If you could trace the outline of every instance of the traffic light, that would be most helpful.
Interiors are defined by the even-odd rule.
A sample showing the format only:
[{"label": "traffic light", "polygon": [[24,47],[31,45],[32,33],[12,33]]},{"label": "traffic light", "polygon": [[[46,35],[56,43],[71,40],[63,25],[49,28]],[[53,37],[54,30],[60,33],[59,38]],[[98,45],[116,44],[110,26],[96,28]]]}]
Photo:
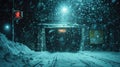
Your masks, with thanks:
[{"label": "traffic light", "polygon": [[19,20],[19,19],[23,18],[23,11],[17,10],[15,10],[14,13],[14,18]]}]

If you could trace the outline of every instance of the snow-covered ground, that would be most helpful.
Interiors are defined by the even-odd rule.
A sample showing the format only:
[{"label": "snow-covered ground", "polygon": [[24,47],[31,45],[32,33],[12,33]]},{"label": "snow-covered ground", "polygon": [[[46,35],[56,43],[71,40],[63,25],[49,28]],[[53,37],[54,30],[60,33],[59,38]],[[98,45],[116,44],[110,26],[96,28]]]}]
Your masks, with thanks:
[{"label": "snow-covered ground", "polygon": [[15,43],[11,41],[7,40],[7,38],[2,34],[0,34],[0,67],[120,67],[120,52],[108,52],[92,51],[94,52],[90,51],[81,51],[77,53],[60,52],[52,53],[46,52],[48,51],[42,52],[35,52],[31,50],[27,47],[24,45],[19,43]]}]

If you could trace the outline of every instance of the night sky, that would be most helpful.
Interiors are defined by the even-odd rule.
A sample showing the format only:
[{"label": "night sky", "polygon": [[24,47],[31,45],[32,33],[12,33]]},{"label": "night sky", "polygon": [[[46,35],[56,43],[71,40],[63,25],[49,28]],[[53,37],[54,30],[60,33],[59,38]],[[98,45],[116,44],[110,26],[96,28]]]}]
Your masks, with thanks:
[{"label": "night sky", "polygon": [[[79,24],[87,24],[91,25],[92,24],[96,24],[100,23],[101,24],[109,26],[107,27],[108,29],[111,28],[115,30],[120,30],[120,17],[119,19],[120,13],[120,1],[118,0],[101,0],[101,2],[100,4],[96,2],[93,3],[93,6],[94,8],[95,6],[95,11],[91,11],[94,10],[90,4],[86,4],[86,2],[81,3],[79,4],[80,1],[83,1],[81,0],[15,0],[14,3],[14,9],[23,11],[23,18],[18,21],[19,22],[15,22],[15,41],[18,41],[23,43],[27,43],[27,41],[32,40],[32,42],[36,43],[37,31],[37,24],[40,23],[47,23],[58,22],[59,17],[55,17],[61,15],[58,13],[59,9],[58,7],[61,5],[67,5],[71,10],[71,14],[68,16],[72,17],[68,19],[70,19],[70,21],[75,21]],[[12,13],[13,1],[11,0],[0,0],[0,32],[5,34],[8,38],[9,39],[11,40],[12,36],[11,28],[12,20]],[[92,21],[86,21],[89,20],[89,16],[93,19],[99,19],[97,18],[102,17],[102,21],[100,20]],[[104,7],[104,6],[109,8],[110,9],[104,8]],[[90,15],[93,13],[95,13],[95,15]],[[101,11],[102,7],[103,8],[103,12],[102,13],[102,9]],[[95,12],[97,11],[101,13],[99,13]],[[96,1],[96,0],[92,0],[94,1]],[[100,9],[97,8],[101,7],[100,8]],[[82,5],[83,7],[80,6]],[[90,8],[87,8],[88,7]],[[107,12],[104,12],[105,11]],[[80,16],[82,17],[79,17]],[[9,26],[6,26],[7,25]]]}]

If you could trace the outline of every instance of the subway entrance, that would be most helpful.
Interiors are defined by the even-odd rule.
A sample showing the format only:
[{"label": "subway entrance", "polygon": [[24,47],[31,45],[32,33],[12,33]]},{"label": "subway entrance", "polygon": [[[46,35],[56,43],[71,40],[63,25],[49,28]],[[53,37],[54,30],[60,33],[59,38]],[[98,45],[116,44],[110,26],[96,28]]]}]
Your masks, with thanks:
[{"label": "subway entrance", "polygon": [[81,30],[78,28],[67,28],[63,27],[65,28],[45,28],[45,32],[46,46],[46,50],[50,52],[76,52],[80,50],[81,36]]}]

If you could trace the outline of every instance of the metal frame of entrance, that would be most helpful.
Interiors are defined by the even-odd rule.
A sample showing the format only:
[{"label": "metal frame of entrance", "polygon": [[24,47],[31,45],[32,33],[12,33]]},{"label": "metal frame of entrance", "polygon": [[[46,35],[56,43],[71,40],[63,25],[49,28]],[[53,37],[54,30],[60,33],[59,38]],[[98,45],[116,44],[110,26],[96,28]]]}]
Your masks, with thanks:
[{"label": "metal frame of entrance", "polygon": [[86,35],[85,30],[87,27],[82,25],[76,24],[50,24],[44,23],[42,24],[38,24],[38,35],[37,39],[38,37],[37,49],[36,47],[37,51],[46,51],[46,39],[45,32],[45,28],[77,28],[81,29],[81,34],[82,32],[81,37],[80,50],[84,50],[85,38],[85,33]]}]

